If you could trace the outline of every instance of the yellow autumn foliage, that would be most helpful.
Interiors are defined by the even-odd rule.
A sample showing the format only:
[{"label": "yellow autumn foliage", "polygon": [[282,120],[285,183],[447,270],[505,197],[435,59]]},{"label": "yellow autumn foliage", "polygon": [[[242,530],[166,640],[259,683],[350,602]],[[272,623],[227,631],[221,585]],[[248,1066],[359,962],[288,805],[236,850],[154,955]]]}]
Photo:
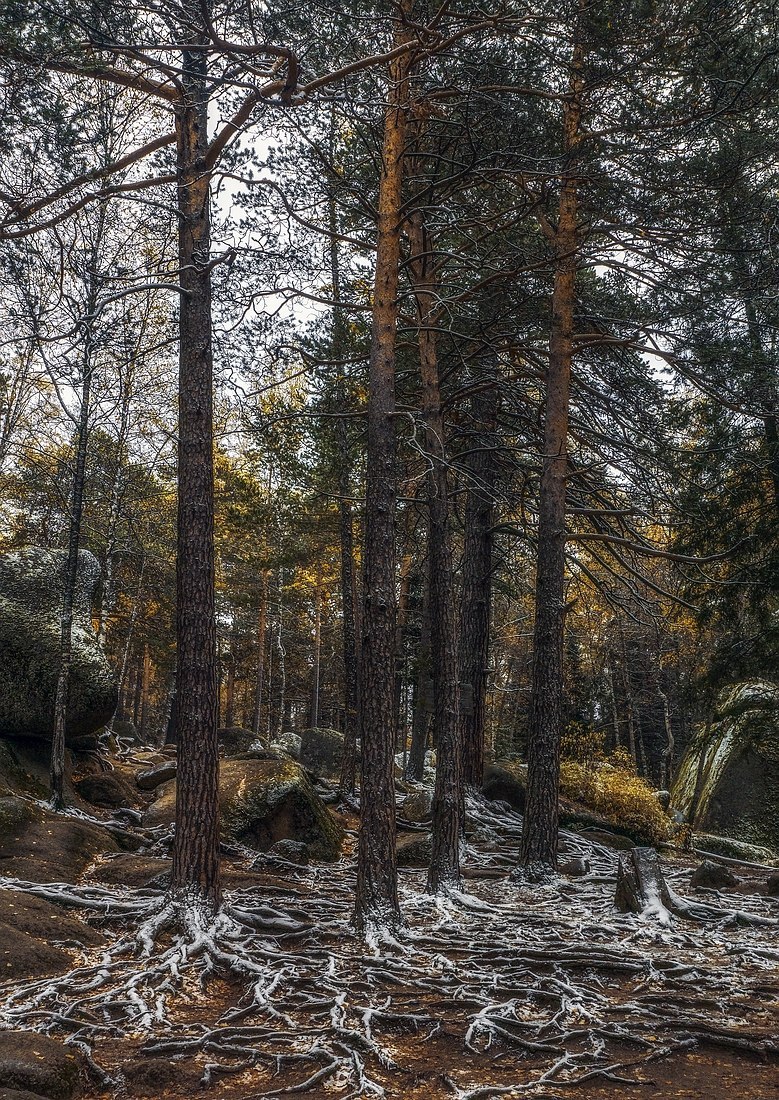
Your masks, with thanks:
[{"label": "yellow autumn foliage", "polygon": [[609,760],[587,765],[575,760],[563,760],[561,764],[561,794],[582,803],[601,815],[616,827],[627,832],[636,840],[653,845],[669,839],[670,821],[649,784],[630,767],[625,753]]}]

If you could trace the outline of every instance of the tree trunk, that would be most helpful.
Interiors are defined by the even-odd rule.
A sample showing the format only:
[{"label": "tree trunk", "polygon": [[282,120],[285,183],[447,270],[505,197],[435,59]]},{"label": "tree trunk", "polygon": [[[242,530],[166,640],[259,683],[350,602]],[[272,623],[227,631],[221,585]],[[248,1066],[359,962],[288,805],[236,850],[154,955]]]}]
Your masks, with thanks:
[{"label": "tree trunk", "polygon": [[350,480],[347,466],[342,463],[342,472],[339,514],[341,565],[342,633],[344,671],[344,749],[340,782],[340,793],[347,797],[354,793],[356,781],[359,681],[360,676],[355,615],[354,586],[354,540],[351,502],[348,498]]},{"label": "tree trunk", "polygon": [[419,782],[423,778],[432,704],[432,686],[430,662],[431,652],[430,579],[429,553],[425,563],[419,645],[417,651],[414,702],[412,716],[412,735],[406,773],[407,778]]},{"label": "tree trunk", "polygon": [[556,868],[557,858],[559,768],[562,725],[566,493],[568,465],[567,447],[576,286],[577,251],[579,243],[577,157],[582,109],[584,54],[577,27],[571,64],[569,90],[563,106],[563,152],[558,220],[555,236],[555,268],[546,392],[543,463],[540,489],[532,685],[528,733],[528,781],[520,859],[523,867]]},{"label": "tree trunk", "polygon": [[257,623],[257,646],[258,650],[254,708],[252,729],[255,737],[259,737],[261,726],[261,717],[264,687],[265,659],[267,624],[268,583],[268,570],[262,570],[262,581]]},{"label": "tree trunk", "polygon": [[460,716],[464,785],[473,788],[481,788],[484,766],[486,705],[491,617],[493,497],[496,469],[494,446],[497,410],[497,389],[493,388],[471,398],[471,412],[477,431],[466,464],[468,482],[464,522],[459,664],[461,687]]},{"label": "tree trunk", "polygon": [[[354,924],[363,931],[369,923],[396,924],[400,918],[397,888],[395,801],[394,796],[394,691],[396,446],[394,422],[395,406],[395,368],[400,250],[400,216],[408,93],[409,55],[394,58],[390,66],[390,98],[385,116],[378,204],[377,248],[369,371],[361,680],[362,764],[361,803]],[[409,31],[399,19],[394,35],[397,46],[408,41]]]},{"label": "tree trunk", "polygon": [[65,804],[64,791],[66,753],[65,746],[69,684],[72,659],[72,634],[73,610],[78,571],[78,563],[82,521],[93,365],[92,358],[91,333],[88,329],[84,350],[80,413],[77,428],[75,466],[71,494],[67,557],[63,574],[63,590],[60,629],[59,665],[54,708],[54,720],[50,764],[50,799],[52,807],[57,810],[63,809]]},{"label": "tree trunk", "polygon": [[[344,416],[336,419],[336,443],[339,465],[339,487],[340,581],[342,616],[344,747],[339,788],[342,796],[354,795],[356,783],[358,731],[360,727],[359,708],[360,652],[358,644],[356,577],[354,562],[354,533],[351,494],[352,490],[352,462],[348,426]],[[328,198],[332,292],[334,303],[332,321],[332,349],[337,371],[336,402],[340,411],[346,412],[348,399],[345,359],[348,347],[348,332],[341,301],[341,274],[337,234],[339,229],[335,197],[331,188]],[[335,148],[335,118],[331,115],[331,148]]]},{"label": "tree trunk", "polygon": [[287,715],[286,690],[286,651],[283,639],[283,591],[284,571],[280,569],[278,575],[278,618],[276,642],[278,653],[278,705],[277,740],[280,740],[285,730],[285,722]]},{"label": "tree trunk", "polygon": [[148,641],[144,645],[141,699],[140,734],[142,742],[146,743],[148,730],[149,696],[151,676],[151,662]]},{"label": "tree trunk", "polygon": [[315,606],[314,640],[313,651],[311,694],[309,712],[309,727],[318,729],[319,721],[320,674],[321,666],[321,624],[322,602],[322,564],[318,561],[317,568]]},{"label": "tree trunk", "polygon": [[230,640],[230,645],[227,656],[227,671],[225,687],[225,705],[224,726],[228,728],[234,727],[235,705],[236,656],[234,648],[235,644],[235,640],[232,636]]},{"label": "tree trunk", "polygon": [[411,248],[410,267],[417,307],[419,360],[422,391],[421,410],[425,431],[426,456],[430,465],[427,479],[428,501],[428,542],[430,567],[431,662],[434,700],[433,731],[437,763],[432,809],[432,854],[427,887],[432,894],[460,885],[459,846],[464,809],[459,734],[459,687],[457,657],[458,653],[449,506],[448,468],[435,327],[438,296],[434,267],[433,244],[419,211],[407,220],[407,232]]},{"label": "tree trunk", "polygon": [[405,552],[401,560],[398,608],[396,624],[395,655],[395,676],[394,691],[395,723],[398,740],[398,750],[403,755],[403,773],[406,774],[407,758],[407,724],[402,711],[403,698],[405,643],[410,595],[412,556]]},{"label": "tree trunk", "polygon": [[179,225],[180,308],[177,577],[178,762],[175,835],[173,853],[172,886],[175,891],[185,890],[213,910],[221,903],[219,856],[218,760],[218,679],[214,596],[213,382],[210,267],[210,179],[206,169],[208,90],[207,32],[203,22],[209,7],[208,0],[186,0],[182,25],[185,43],[197,48],[182,50],[181,97],[176,106],[177,150],[177,186]]}]

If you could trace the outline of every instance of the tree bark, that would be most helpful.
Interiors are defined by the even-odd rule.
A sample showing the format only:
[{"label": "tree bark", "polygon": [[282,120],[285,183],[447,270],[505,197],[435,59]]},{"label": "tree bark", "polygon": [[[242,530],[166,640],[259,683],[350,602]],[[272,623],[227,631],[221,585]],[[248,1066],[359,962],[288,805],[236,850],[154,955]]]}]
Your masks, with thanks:
[{"label": "tree bark", "polygon": [[319,723],[320,676],[321,664],[321,624],[322,602],[322,571],[321,560],[317,564],[315,604],[315,615],[311,691],[309,713],[309,727],[318,729]]},{"label": "tree bark", "polygon": [[177,137],[177,187],[179,220],[180,312],[177,569],[178,768],[172,890],[185,890],[213,910],[221,903],[219,856],[218,762],[218,679],[214,596],[213,364],[212,355],[210,263],[210,181],[206,165],[208,92],[207,32],[203,15],[208,13],[208,0],[187,0],[183,7],[182,95],[175,108]]},{"label": "tree bark", "polygon": [[[340,586],[341,591],[342,625],[344,744],[339,788],[341,796],[350,797],[355,792],[357,765],[357,741],[360,724],[359,712],[360,652],[358,641],[356,574],[354,563],[354,531],[352,501],[352,461],[348,425],[344,416],[336,419],[336,444],[339,466],[339,486]],[[330,262],[333,300],[332,329],[332,347],[337,373],[335,392],[337,406],[342,412],[346,410],[348,399],[345,359],[348,346],[348,331],[342,304],[340,259],[337,234],[339,228],[335,196],[331,187],[328,197],[330,240]],[[331,150],[335,149],[335,118],[331,115]]]},{"label": "tree bark", "polygon": [[407,232],[410,244],[410,268],[417,308],[419,361],[422,391],[421,410],[425,431],[425,446],[429,467],[427,479],[428,499],[428,543],[430,562],[431,661],[434,700],[433,735],[436,748],[436,777],[432,807],[432,854],[428,878],[428,890],[432,893],[460,886],[459,847],[464,808],[460,752],[458,654],[449,504],[449,479],[435,326],[438,297],[434,266],[433,245],[420,212],[416,212],[407,221]]},{"label": "tree bark", "polygon": [[83,512],[92,377],[93,373],[91,333],[88,329],[85,339],[80,409],[76,437],[75,469],[72,483],[67,555],[63,577],[63,592],[60,625],[60,644],[58,676],[55,696],[54,717],[50,765],[50,799],[52,807],[57,810],[63,809],[65,804],[64,788],[66,757],[65,743],[70,672],[72,660],[72,635],[73,613]]},{"label": "tree bark", "polygon": [[[394,694],[396,443],[394,423],[395,405],[395,369],[400,251],[400,219],[410,60],[406,53],[390,64],[390,98],[385,116],[378,207],[377,245],[369,372],[365,522],[361,689],[362,757],[361,807],[354,922],[362,931],[371,923],[395,925],[400,919],[397,885],[395,804],[394,797]],[[408,41],[404,7],[394,34],[396,46]]]},{"label": "tree bark", "polygon": [[431,653],[430,578],[429,553],[425,561],[419,644],[417,649],[414,702],[412,716],[412,735],[406,771],[406,777],[417,782],[423,780],[425,759],[429,730],[428,686],[432,686],[430,661]]},{"label": "tree bark", "polygon": [[461,736],[464,785],[473,788],[481,788],[484,766],[486,709],[492,593],[492,536],[496,466],[494,446],[497,412],[497,387],[471,398],[471,413],[477,431],[466,464],[468,481],[464,521],[459,663],[461,687]]},{"label": "tree bark", "polygon": [[256,738],[260,736],[262,708],[264,688],[265,661],[267,622],[268,585],[268,570],[263,570],[259,606],[257,620],[257,668],[255,690],[255,695],[252,730]]},{"label": "tree bark", "polygon": [[522,867],[557,867],[559,765],[562,726],[566,494],[568,467],[567,450],[577,259],[579,241],[577,160],[582,112],[584,50],[576,27],[568,91],[563,107],[563,149],[558,221],[554,242],[555,268],[546,392],[543,463],[540,489],[532,685],[528,735],[528,781],[520,859]]}]

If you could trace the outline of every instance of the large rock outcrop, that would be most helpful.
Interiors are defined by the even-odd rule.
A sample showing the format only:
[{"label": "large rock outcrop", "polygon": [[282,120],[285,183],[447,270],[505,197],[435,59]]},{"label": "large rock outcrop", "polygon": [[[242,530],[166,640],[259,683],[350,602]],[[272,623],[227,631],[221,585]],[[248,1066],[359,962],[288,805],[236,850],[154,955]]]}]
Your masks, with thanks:
[{"label": "large rock outcrop", "polygon": [[696,734],[679,766],[671,794],[672,807],[698,831],[723,835],[779,852],[779,686],[764,680],[736,684],[722,693],[712,722]]},{"label": "large rock outcrop", "polygon": [[[51,551],[40,548],[27,548],[0,556],[0,737],[28,737],[51,739],[54,705],[59,666],[60,612],[66,556],[65,551]],[[110,719],[116,707],[117,689],[113,674],[99,645],[91,622],[91,604],[100,576],[100,568],[96,558],[88,551],[81,551],[74,604],[73,649],[67,712],[67,738],[71,740],[94,732]]]},{"label": "large rock outcrop", "polygon": [[[222,835],[226,841],[236,841],[259,851],[268,851],[278,840],[290,840],[304,842],[312,858],[320,860],[338,859],[343,831],[314,790],[302,767],[284,754],[266,750],[263,758],[254,757],[226,759],[220,763],[219,797]],[[151,826],[173,823],[175,815],[176,780],[172,780],[161,787],[157,799],[144,816],[144,825]]]}]

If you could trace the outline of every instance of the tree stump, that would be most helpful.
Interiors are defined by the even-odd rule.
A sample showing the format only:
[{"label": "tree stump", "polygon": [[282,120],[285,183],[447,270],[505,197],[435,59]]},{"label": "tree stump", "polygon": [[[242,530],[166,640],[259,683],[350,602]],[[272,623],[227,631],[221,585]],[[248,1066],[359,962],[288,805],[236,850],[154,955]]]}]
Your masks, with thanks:
[{"label": "tree stump", "polygon": [[634,848],[621,854],[618,862],[615,904],[620,911],[638,913],[657,916],[661,923],[666,924],[670,923],[670,913],[675,909],[671,893],[662,873],[657,852],[652,848]]}]

